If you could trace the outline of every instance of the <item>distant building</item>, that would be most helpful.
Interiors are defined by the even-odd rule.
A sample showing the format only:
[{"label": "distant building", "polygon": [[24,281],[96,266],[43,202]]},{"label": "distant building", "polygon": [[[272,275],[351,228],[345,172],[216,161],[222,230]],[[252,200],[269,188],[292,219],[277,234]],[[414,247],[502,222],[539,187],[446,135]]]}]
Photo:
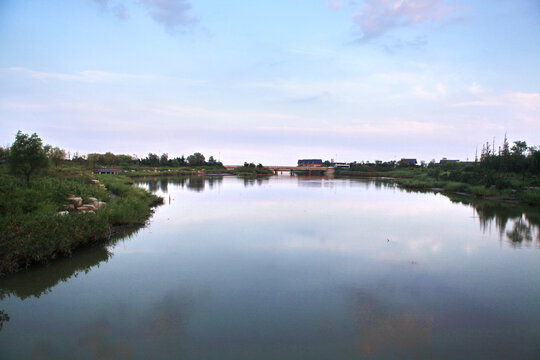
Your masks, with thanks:
[{"label": "distant building", "polygon": [[417,160],[415,159],[410,159],[402,158],[401,161],[406,163],[410,166],[416,166],[417,164]]},{"label": "distant building", "polygon": [[442,158],[440,161],[440,164],[453,163],[458,163],[461,161],[459,160],[450,160],[446,158]]},{"label": "distant building", "polygon": [[350,165],[346,163],[335,163],[332,165],[336,168],[350,168]]},{"label": "distant building", "polygon": [[300,159],[302,160],[298,160],[298,166],[301,167],[320,167],[323,165],[323,161],[320,159]]}]

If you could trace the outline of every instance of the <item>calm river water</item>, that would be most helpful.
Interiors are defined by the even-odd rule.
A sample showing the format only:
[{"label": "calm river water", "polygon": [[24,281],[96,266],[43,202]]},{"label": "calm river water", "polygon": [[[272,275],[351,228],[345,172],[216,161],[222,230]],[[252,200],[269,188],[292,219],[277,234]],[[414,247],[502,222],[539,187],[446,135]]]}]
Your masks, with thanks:
[{"label": "calm river water", "polygon": [[193,178],[139,184],[163,196],[167,203],[157,209],[148,226],[114,244],[82,250],[71,258],[0,280],[0,359],[325,359],[540,359],[540,216],[497,205],[472,206],[453,202],[441,194],[405,192],[387,184],[361,180],[310,178],[281,176],[263,180],[245,180],[232,177]]}]

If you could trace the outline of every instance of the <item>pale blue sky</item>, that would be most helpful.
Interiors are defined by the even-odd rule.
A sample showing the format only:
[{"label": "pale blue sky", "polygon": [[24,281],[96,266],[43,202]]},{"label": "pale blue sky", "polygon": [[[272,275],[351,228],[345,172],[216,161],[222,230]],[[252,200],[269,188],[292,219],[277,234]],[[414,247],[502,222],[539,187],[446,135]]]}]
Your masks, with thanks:
[{"label": "pale blue sky", "polygon": [[499,145],[506,131],[510,140],[525,140],[531,145],[540,145],[540,1],[532,0],[453,1],[449,0],[308,0],[237,1],[183,0],[0,0],[0,144],[10,144],[18,130],[38,133],[45,142],[82,153],[110,151],[144,156],[149,152],[167,153],[174,156],[200,151],[230,164],[252,161],[268,164],[294,164],[298,158],[336,158],[341,161],[386,160],[410,156],[427,161],[443,157],[473,159],[476,147],[495,137]]}]

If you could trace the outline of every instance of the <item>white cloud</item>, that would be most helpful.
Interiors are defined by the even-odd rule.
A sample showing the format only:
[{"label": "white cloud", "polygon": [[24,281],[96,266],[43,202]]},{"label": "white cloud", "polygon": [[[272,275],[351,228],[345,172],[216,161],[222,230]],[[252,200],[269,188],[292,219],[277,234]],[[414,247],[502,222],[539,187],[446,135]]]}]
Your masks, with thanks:
[{"label": "white cloud", "polygon": [[475,100],[470,100],[453,103],[449,106],[456,107],[508,107],[532,110],[540,109],[540,93],[511,92],[502,94],[495,94],[483,92],[477,93]]},{"label": "white cloud", "polygon": [[477,83],[475,82],[469,86],[467,90],[472,94],[477,95],[481,94],[485,92],[485,89]]},{"label": "white cloud", "polygon": [[344,2],[339,0],[326,0],[327,7],[332,10],[338,10],[343,8],[344,6]]},{"label": "white cloud", "polygon": [[190,14],[192,7],[188,0],[139,0],[139,2],[147,7],[150,15],[155,21],[164,25],[167,30],[173,31],[179,28],[183,28],[197,23],[197,19]]},{"label": "white cloud", "polygon": [[18,73],[41,81],[52,80],[77,81],[91,83],[114,80],[152,78],[150,75],[139,75],[123,73],[117,73],[93,70],[87,70],[71,74],[67,73],[43,72],[20,67],[13,67],[7,68],[0,69],[0,72],[14,73]]},{"label": "white cloud", "polygon": [[445,86],[441,83],[437,83],[434,89],[430,91],[431,90],[425,90],[424,87],[420,86],[415,86],[412,91],[412,93],[414,96],[429,100],[440,100],[446,96],[447,95],[447,91],[446,86]]},{"label": "white cloud", "polygon": [[447,6],[443,0],[366,0],[360,10],[355,16],[355,22],[361,28],[362,34],[360,41],[364,41],[378,37],[396,27],[406,26],[428,22],[442,21],[453,9]]},{"label": "white cloud", "polygon": [[109,0],[90,0],[96,3],[100,6],[102,10],[107,11],[113,12],[117,18],[121,19],[126,19],[130,17],[129,11],[127,9],[123,4],[119,3]]}]

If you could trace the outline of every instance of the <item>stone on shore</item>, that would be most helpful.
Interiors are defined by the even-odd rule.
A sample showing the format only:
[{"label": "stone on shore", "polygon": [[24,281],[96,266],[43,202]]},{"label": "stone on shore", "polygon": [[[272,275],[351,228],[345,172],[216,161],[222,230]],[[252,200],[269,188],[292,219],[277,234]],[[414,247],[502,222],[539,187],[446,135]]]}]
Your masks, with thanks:
[{"label": "stone on shore", "polygon": [[80,197],[74,197],[70,198],[70,199],[74,204],[77,208],[78,207],[82,206],[83,202],[83,199]]},{"label": "stone on shore", "polygon": [[95,205],[96,209],[98,209],[107,204],[106,202],[98,201],[96,202],[94,202],[94,207]]}]

